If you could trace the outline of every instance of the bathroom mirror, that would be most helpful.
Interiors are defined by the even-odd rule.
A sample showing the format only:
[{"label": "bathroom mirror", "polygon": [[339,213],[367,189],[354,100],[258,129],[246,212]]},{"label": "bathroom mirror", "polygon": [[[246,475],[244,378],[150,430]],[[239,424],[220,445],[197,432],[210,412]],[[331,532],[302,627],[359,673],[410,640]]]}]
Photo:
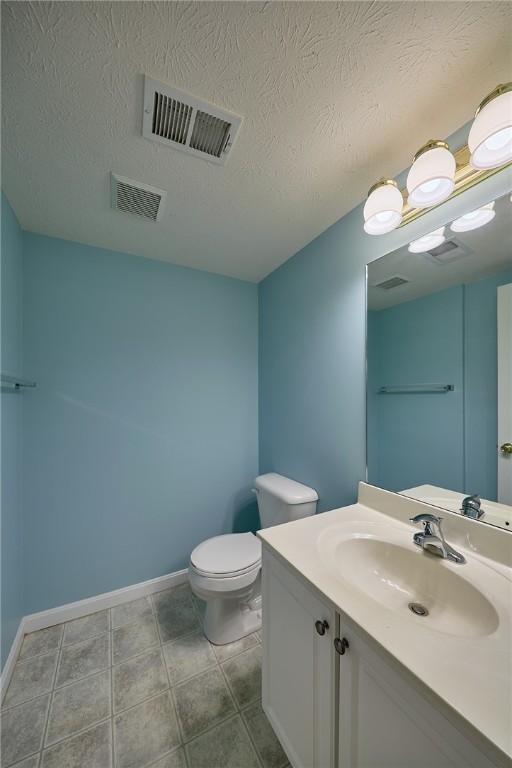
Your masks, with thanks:
[{"label": "bathroom mirror", "polygon": [[[367,475],[369,483],[425,501],[455,513],[464,513],[483,522],[512,531],[512,198],[509,194],[453,222],[424,240],[399,249],[367,265]],[[466,497],[476,495],[481,498],[463,502]]]}]

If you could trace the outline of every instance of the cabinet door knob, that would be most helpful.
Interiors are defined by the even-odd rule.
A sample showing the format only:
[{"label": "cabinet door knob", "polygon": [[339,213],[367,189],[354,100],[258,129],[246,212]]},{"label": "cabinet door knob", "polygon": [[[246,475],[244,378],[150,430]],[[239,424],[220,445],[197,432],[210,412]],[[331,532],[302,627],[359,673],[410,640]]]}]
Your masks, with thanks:
[{"label": "cabinet door knob", "polygon": [[329,625],[327,621],[325,620],[317,620],[315,623],[315,628],[318,634],[322,636],[325,635],[326,631],[329,629]]},{"label": "cabinet door knob", "polygon": [[500,450],[504,455],[511,454],[512,454],[512,443],[508,442],[506,442],[501,445]]},{"label": "cabinet door knob", "polygon": [[344,655],[349,647],[349,641],[344,637],[340,639],[338,637],[334,639],[334,645],[335,649],[340,655]]}]

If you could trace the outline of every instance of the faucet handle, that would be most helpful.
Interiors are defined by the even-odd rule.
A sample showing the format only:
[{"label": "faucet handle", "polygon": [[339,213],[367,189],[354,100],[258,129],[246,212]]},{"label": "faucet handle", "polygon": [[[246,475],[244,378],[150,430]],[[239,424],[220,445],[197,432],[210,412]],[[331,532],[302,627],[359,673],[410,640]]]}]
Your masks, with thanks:
[{"label": "faucet handle", "polygon": [[435,524],[439,526],[443,518],[429,513],[421,513],[409,519],[413,524],[424,523]]}]

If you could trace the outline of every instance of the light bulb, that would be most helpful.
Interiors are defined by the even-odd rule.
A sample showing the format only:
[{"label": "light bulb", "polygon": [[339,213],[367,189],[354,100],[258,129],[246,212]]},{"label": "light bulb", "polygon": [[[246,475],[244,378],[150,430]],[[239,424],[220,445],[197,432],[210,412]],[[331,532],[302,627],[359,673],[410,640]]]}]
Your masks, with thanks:
[{"label": "light bulb", "polygon": [[494,206],[494,201],[490,203],[466,214],[455,220],[450,227],[453,232],[463,232],[473,230],[485,225],[493,219],[495,215]]},{"label": "light bulb", "polygon": [[476,113],[468,138],[468,146],[471,154],[470,163],[475,169],[486,169],[498,167],[512,160],[512,83],[506,83],[499,86],[482,101]]},{"label": "light bulb", "polygon": [[402,214],[403,199],[395,181],[387,179],[380,179],[369,191],[367,200],[365,204],[363,213],[364,217],[364,228],[367,233],[371,235],[378,235],[387,233],[398,227],[401,222]]},{"label": "light bulb", "polygon": [[407,178],[408,202],[411,206],[418,208],[426,208],[437,204],[448,198],[453,190],[456,165],[455,160],[446,142],[432,140],[419,150],[415,157]]},{"label": "light bulb", "polygon": [[411,242],[408,248],[409,252],[414,253],[421,253],[432,249],[442,244],[445,240],[444,232],[445,228],[444,226]]}]

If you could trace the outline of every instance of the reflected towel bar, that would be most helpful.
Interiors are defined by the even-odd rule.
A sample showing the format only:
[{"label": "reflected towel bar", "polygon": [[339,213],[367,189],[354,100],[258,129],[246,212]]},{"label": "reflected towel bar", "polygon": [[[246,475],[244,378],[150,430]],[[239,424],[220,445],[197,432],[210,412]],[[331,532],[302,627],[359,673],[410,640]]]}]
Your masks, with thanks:
[{"label": "reflected towel bar", "polygon": [[0,374],[0,383],[2,391],[19,391],[23,388],[32,388],[36,387],[36,383],[34,381],[30,381],[17,377],[5,374]]},{"label": "reflected towel bar", "polygon": [[390,386],[384,386],[379,388],[377,394],[430,394],[445,393],[454,391],[454,384],[418,384],[416,385]]}]

